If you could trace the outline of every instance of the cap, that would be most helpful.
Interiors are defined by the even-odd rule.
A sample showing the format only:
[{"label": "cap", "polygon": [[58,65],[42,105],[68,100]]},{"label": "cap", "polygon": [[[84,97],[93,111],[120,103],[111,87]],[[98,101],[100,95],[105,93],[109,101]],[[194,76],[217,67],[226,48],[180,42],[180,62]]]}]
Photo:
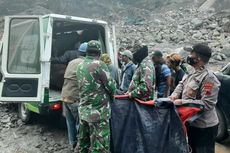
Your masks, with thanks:
[{"label": "cap", "polygon": [[80,45],[78,51],[79,49],[79,53],[80,52],[86,53],[88,43],[86,42],[85,42]]},{"label": "cap", "polygon": [[204,44],[200,43],[199,44],[195,44],[192,48],[191,52],[195,52],[200,55],[210,58],[212,55],[212,51],[210,47]]},{"label": "cap", "polygon": [[87,51],[95,51],[100,52],[101,50],[101,45],[99,41],[96,40],[92,40],[88,42]]},{"label": "cap", "polygon": [[155,50],[152,55],[152,56],[159,57],[163,57],[163,55],[161,51],[157,50]]},{"label": "cap", "polygon": [[125,52],[120,52],[121,55],[126,56],[130,59],[133,59],[133,55],[131,51],[127,50],[123,51]]}]

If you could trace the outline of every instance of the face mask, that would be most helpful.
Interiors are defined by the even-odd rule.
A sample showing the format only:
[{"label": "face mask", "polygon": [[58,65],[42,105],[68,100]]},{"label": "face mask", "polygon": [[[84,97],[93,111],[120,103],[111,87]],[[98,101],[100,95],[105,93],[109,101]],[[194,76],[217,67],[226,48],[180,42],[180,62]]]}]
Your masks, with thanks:
[{"label": "face mask", "polygon": [[198,61],[194,58],[193,58],[190,56],[188,56],[187,59],[187,63],[192,66],[198,63]]}]

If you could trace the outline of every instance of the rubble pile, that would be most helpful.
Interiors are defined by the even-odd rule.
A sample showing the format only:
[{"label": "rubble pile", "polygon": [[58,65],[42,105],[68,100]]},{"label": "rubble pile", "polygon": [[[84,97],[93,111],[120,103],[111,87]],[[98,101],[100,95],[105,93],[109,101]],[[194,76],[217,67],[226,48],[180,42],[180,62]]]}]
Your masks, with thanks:
[{"label": "rubble pile", "polygon": [[[196,8],[187,7],[189,8],[180,8],[176,10],[167,11],[153,14],[149,13],[150,14],[144,15],[148,18],[144,18],[140,21],[132,20],[132,25],[128,19],[123,19],[123,21],[116,25],[118,34],[117,37],[119,46],[125,48],[131,45],[132,46],[136,43],[144,43],[149,45],[150,49],[159,48],[167,51],[172,51],[177,48],[201,42],[205,42],[214,49],[213,59],[220,61],[224,60],[228,57],[230,57],[230,17],[230,12],[222,12],[216,13],[212,11],[204,12],[200,11]],[[172,50],[168,50],[169,47]]]},{"label": "rubble pile", "polygon": [[[229,57],[230,41],[229,32],[230,34],[230,12],[219,12],[222,8],[226,9],[230,6],[230,2],[225,1],[215,0],[210,4],[209,0],[167,0],[163,1],[159,0],[148,0],[142,1],[132,0],[120,0],[114,1],[102,0],[99,2],[95,0],[88,1],[72,0],[68,0],[64,1],[60,0],[35,0],[34,3],[28,3],[28,0],[19,0],[21,4],[26,4],[24,5],[15,5],[16,0],[6,1],[8,0],[0,0],[2,10],[0,15],[25,14],[38,14],[57,13],[78,16],[101,19],[108,21],[111,24],[115,25],[118,47],[125,48],[129,48],[141,43],[147,44],[151,50],[158,48],[166,52],[170,52],[174,51],[178,48],[200,42],[207,42],[209,46],[213,48],[215,52],[212,58],[218,61],[222,61]],[[2,20],[0,17],[0,29],[3,28]]]}]

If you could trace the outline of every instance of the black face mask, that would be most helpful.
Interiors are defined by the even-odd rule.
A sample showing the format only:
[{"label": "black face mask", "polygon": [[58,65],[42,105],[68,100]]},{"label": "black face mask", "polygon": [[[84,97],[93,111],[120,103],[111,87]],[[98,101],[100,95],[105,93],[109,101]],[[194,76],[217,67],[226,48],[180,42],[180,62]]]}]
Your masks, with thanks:
[{"label": "black face mask", "polygon": [[187,59],[187,63],[192,66],[198,63],[198,61],[194,58],[193,58],[190,56],[188,56]]}]

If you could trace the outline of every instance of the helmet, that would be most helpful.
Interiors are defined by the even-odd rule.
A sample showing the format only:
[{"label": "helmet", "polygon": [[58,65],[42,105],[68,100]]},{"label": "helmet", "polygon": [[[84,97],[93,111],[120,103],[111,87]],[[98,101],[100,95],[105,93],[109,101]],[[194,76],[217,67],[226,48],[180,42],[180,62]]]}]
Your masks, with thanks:
[{"label": "helmet", "polygon": [[100,58],[100,60],[104,62],[104,63],[108,65],[112,64],[111,60],[108,54],[102,54]]},{"label": "helmet", "polygon": [[86,42],[85,42],[81,44],[78,49],[80,51],[78,52],[86,53],[88,43]]},{"label": "helmet", "polygon": [[101,52],[101,46],[100,42],[95,40],[92,40],[88,42],[87,52],[96,51],[97,52]]}]

